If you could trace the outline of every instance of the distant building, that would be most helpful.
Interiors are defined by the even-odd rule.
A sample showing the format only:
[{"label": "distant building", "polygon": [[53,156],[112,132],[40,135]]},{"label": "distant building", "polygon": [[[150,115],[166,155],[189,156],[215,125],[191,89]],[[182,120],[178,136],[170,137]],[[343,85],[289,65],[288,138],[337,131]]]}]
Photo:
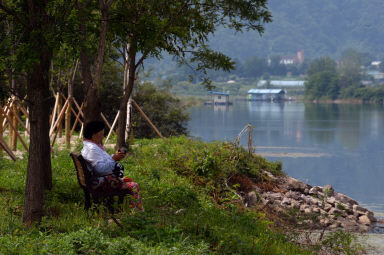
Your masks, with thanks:
[{"label": "distant building", "polygon": [[282,89],[250,89],[248,92],[248,97],[247,99],[251,101],[276,101],[285,100],[285,94],[286,92]]},{"label": "distant building", "polygon": [[[270,86],[283,87],[304,87],[304,82],[306,81],[298,81],[300,80],[292,81],[274,80],[269,81],[269,83]],[[268,83],[268,81],[264,80],[260,80],[257,84],[258,87],[266,86]]]},{"label": "distant building", "polygon": [[299,50],[296,55],[297,56],[283,56],[280,61],[280,64],[289,65],[293,65],[302,64],[304,61],[304,52],[303,50]]},{"label": "distant building", "polygon": [[368,75],[372,76],[375,80],[379,80],[384,79],[384,73],[379,71],[373,70],[369,71],[367,71],[367,75]]},{"label": "distant building", "polygon": [[221,92],[213,91],[208,94],[210,94],[212,98],[211,101],[206,103],[206,104],[223,105],[228,105],[232,104],[229,100],[230,93],[228,92]]},{"label": "distant building", "polygon": [[379,67],[381,63],[381,61],[372,61],[371,64],[373,66],[376,68],[380,68]]}]

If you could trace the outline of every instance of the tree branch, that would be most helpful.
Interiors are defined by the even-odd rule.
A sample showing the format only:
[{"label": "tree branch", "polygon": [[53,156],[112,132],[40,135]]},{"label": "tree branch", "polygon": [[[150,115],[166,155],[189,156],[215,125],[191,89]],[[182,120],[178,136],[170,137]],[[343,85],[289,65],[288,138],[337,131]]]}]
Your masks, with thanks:
[{"label": "tree branch", "polygon": [[4,4],[2,0],[0,0],[0,9],[2,10],[9,15],[13,16],[15,19],[23,25],[25,26],[26,24],[20,17],[16,12],[12,10]]},{"label": "tree branch", "polygon": [[[166,25],[160,33],[158,33],[158,35],[156,39],[156,41],[158,37],[166,32],[170,27],[176,19],[180,15],[182,10],[189,5],[187,0],[180,8],[177,12],[177,15],[173,16],[171,20]],[[143,55],[139,60],[135,66],[135,69],[138,68],[147,57],[149,53],[149,51],[143,53]]]}]

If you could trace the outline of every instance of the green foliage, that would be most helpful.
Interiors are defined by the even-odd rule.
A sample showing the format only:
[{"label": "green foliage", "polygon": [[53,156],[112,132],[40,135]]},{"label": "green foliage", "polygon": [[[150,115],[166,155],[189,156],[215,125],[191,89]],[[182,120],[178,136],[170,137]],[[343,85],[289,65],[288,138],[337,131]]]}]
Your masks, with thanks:
[{"label": "green foliage", "polygon": [[336,73],[336,63],[334,60],[329,57],[321,57],[323,58],[316,59],[310,63],[310,65],[308,68],[307,72],[308,76],[310,76],[320,72],[325,72]]},{"label": "green foliage", "polygon": [[322,71],[309,76],[305,84],[305,92],[306,96],[310,99],[323,99],[321,98],[330,99],[337,99],[339,91],[338,82],[338,77],[335,72],[327,71]]},{"label": "green foliage", "polygon": [[329,248],[336,254],[356,255],[361,254],[363,250],[360,244],[356,243],[355,240],[356,239],[352,234],[343,232],[342,230],[337,230],[337,231],[327,234],[324,239],[322,243],[324,246]]},{"label": "green foliage", "polygon": [[[21,218],[24,193],[25,172],[27,160],[21,160],[15,163],[4,158],[0,159],[0,254],[158,254],[309,254],[313,254],[289,242],[286,236],[272,232],[268,227],[269,223],[262,214],[237,206],[230,200],[224,205],[219,205],[213,200],[212,192],[220,186],[215,178],[225,176],[229,173],[246,172],[257,174],[260,168],[280,172],[279,165],[258,157],[253,158],[245,151],[224,143],[205,143],[188,139],[184,137],[167,139],[166,145],[161,139],[149,140],[138,140],[130,155],[122,161],[127,175],[140,184],[141,192],[144,202],[145,212],[136,213],[126,208],[116,215],[124,228],[119,228],[102,209],[87,212],[83,210],[84,196],[77,182],[73,165],[67,150],[55,153],[52,162],[54,184],[52,190],[46,193],[45,214],[40,225],[26,228],[21,224]],[[214,159],[217,172],[213,171],[211,175],[201,176],[195,171],[195,158],[203,159],[206,155]],[[220,188],[222,192],[218,193],[220,197],[230,199],[225,190]],[[211,169],[211,164],[204,163],[207,169]]]},{"label": "green foliage", "polygon": [[[138,84],[134,98],[137,103],[155,126],[156,126],[162,135],[166,137],[187,134],[187,130],[186,125],[189,118],[186,108],[179,99],[173,96],[168,90],[164,89],[160,90],[150,83],[146,82],[142,84]],[[133,115],[132,119],[134,124],[134,137],[147,138],[158,137],[154,130],[136,108],[133,108]]]}]

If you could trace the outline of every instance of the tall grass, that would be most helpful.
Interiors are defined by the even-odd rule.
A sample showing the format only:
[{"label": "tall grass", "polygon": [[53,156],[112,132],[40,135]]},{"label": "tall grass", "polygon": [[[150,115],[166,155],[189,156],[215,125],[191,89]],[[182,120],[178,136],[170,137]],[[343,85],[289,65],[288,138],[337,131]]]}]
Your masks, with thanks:
[{"label": "tall grass", "polygon": [[313,254],[289,242],[286,236],[272,232],[263,214],[243,207],[225,183],[233,174],[243,174],[255,179],[264,178],[261,170],[268,170],[281,175],[281,165],[249,154],[240,148],[224,143],[205,143],[182,137],[168,139],[166,144],[159,139],[137,141],[130,153],[122,162],[125,167],[125,175],[130,177],[140,184],[145,208],[145,212],[135,212],[126,207],[115,216],[122,223],[123,229],[116,225],[102,207],[87,211],[83,210],[84,197],[78,185],[73,165],[68,150],[59,151],[52,157],[53,179],[53,189],[47,192],[45,198],[45,216],[40,224],[27,229],[21,223],[23,208],[24,190],[27,159],[16,162],[0,158],[0,254]]}]

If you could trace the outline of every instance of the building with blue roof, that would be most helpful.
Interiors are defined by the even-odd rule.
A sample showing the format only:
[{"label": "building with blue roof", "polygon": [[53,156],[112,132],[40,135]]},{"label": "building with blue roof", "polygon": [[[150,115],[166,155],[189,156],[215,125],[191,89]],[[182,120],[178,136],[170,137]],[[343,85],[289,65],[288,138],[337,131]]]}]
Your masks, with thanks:
[{"label": "building with blue roof", "polygon": [[232,104],[229,100],[230,93],[228,92],[224,92],[212,91],[208,93],[211,95],[211,102],[207,103],[209,104],[220,105],[228,105]]}]

